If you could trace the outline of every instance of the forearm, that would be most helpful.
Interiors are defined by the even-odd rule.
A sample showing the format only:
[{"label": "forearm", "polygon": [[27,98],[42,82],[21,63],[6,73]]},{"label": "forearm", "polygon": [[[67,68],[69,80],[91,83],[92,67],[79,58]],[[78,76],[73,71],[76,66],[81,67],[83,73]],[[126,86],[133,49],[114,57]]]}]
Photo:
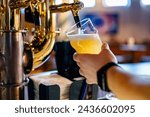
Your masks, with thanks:
[{"label": "forearm", "polygon": [[140,78],[137,78],[137,77],[125,72],[121,67],[119,67],[113,66],[115,67],[111,67],[107,72],[107,78],[108,86],[115,94],[119,99],[150,99],[150,90],[147,89],[150,89],[150,81],[146,82]]}]

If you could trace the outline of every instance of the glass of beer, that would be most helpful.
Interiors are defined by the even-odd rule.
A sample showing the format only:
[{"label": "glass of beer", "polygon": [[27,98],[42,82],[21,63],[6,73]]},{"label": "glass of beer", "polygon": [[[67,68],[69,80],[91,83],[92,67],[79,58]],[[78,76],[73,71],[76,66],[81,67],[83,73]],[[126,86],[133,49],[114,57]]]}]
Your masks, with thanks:
[{"label": "glass of beer", "polygon": [[[94,26],[89,18],[85,18],[87,19],[84,19],[72,26],[66,33],[67,36],[70,42],[71,46],[75,49],[77,53],[82,54],[99,54],[101,50],[102,43],[101,41],[97,30]],[[93,99],[91,94],[92,92],[92,87],[96,84],[87,84],[85,79],[82,84],[83,89],[81,89],[80,94],[82,94],[80,98],[79,96],[79,99]]]},{"label": "glass of beer", "polygon": [[88,18],[86,19],[84,19],[71,27],[66,33],[67,37],[68,37],[72,47],[76,50],[77,53],[82,54],[99,54],[101,50],[102,43],[101,41],[97,30],[93,25],[90,19]]}]

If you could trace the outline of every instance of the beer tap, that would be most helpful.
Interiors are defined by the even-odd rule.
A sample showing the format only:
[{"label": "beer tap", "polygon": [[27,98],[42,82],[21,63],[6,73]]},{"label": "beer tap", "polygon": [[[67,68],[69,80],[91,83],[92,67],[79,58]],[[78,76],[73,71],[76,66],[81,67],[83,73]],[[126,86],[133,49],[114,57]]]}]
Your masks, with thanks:
[{"label": "beer tap", "polygon": [[[55,5],[55,0],[2,0],[0,4],[0,14],[4,14],[4,22],[3,26],[0,21],[0,33],[2,33],[1,37],[0,38],[0,99],[10,100],[27,99],[24,94],[25,94],[25,86],[28,82],[28,80],[25,76],[25,74],[29,74],[31,70],[35,69],[41,65],[47,60],[51,53],[55,42],[56,30],[56,17],[55,13],[65,12],[68,11],[72,11],[73,16],[76,23],[79,22],[79,18],[78,13],[80,9],[84,7],[83,3],[77,0],[74,0],[74,3],[64,3],[59,5]],[[35,19],[39,18],[40,22],[35,23],[35,27],[33,28],[37,28],[37,32],[35,36],[36,41],[32,41],[31,43],[25,43],[23,38],[23,34],[25,31],[20,27],[21,21],[20,12],[22,8],[26,8],[30,6],[35,7],[37,7],[36,8],[32,10],[36,10],[39,14],[39,16]],[[13,24],[11,24],[11,19],[14,19]],[[37,24],[39,24],[39,27],[36,25]]]},{"label": "beer tap", "polygon": [[74,3],[68,4],[70,3],[65,3],[58,5],[50,6],[50,10],[54,13],[58,13],[63,12],[72,11],[73,16],[76,24],[77,23],[78,23],[77,27],[80,28],[81,27],[79,22],[78,24],[79,20],[80,22],[79,16],[78,12],[79,14],[79,10],[81,10],[84,6],[84,4],[78,0],[74,0]]},{"label": "beer tap", "polygon": [[[54,20],[55,16],[55,13],[59,13],[63,12],[72,11],[73,17],[74,15],[75,22],[79,22],[79,18],[78,14],[79,10],[81,10],[84,6],[85,5],[81,2],[77,0],[74,1],[74,3],[64,3],[59,5],[55,5],[54,0],[50,0],[50,4],[51,3],[49,6],[49,1],[45,0],[43,0],[43,2],[36,0],[39,2],[31,2],[30,6],[31,8],[32,13],[35,20],[35,35],[33,39],[32,40],[31,47],[35,49],[33,49],[35,54],[34,55],[33,69],[35,69],[43,64],[46,60],[48,56],[50,51],[52,50],[53,46],[49,44],[46,44],[46,41],[47,43],[49,39],[47,38],[51,38],[51,43],[55,44],[54,43],[53,36],[55,36],[56,32],[57,33],[59,32],[55,30],[55,24]],[[43,54],[43,49],[47,50],[47,52]],[[38,13],[36,16],[35,13],[37,9]],[[36,18],[37,16],[38,14],[40,19]],[[49,45],[47,46],[42,46],[44,45]]]},{"label": "beer tap", "polygon": [[[77,24],[77,28],[81,29],[79,28],[81,28],[81,24],[77,22],[80,22],[79,13],[78,15],[79,11],[78,9],[74,9],[73,8],[72,13],[74,17],[75,23]],[[78,3],[80,1],[78,0],[74,0],[74,3]]]},{"label": "beer tap", "polygon": [[[18,19],[20,19],[20,14],[19,9],[11,9],[9,5],[12,2],[9,0],[5,0],[4,7],[5,5],[5,25],[3,31],[3,35],[1,39],[0,40],[2,42],[0,45],[0,58],[1,62],[0,69],[0,99],[7,99],[14,100],[21,99],[25,99],[24,94],[24,87],[27,82],[26,81],[23,70],[23,47],[24,49],[22,33],[20,30],[20,23],[17,24]],[[15,20],[14,23],[15,28],[12,27],[11,24],[12,13],[15,13],[13,14],[18,16],[13,19]]]}]

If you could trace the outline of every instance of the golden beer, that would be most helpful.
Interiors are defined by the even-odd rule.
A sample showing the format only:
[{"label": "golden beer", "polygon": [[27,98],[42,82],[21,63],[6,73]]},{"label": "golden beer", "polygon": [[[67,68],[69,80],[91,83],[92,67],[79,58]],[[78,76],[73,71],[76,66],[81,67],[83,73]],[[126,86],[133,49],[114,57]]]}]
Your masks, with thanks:
[{"label": "golden beer", "polygon": [[73,35],[69,35],[69,39],[72,47],[76,50],[77,53],[82,54],[99,54],[101,50],[102,43],[100,39],[98,34],[75,34]]}]

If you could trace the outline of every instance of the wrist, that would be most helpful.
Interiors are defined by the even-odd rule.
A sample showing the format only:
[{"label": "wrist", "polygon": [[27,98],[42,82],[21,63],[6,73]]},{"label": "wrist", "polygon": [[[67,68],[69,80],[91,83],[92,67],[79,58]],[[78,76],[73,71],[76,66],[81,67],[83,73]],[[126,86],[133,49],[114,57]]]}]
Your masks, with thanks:
[{"label": "wrist", "polygon": [[110,74],[111,70],[112,70],[116,67],[114,66],[120,66],[118,64],[113,62],[110,62],[108,63],[98,70],[97,74],[97,78],[98,84],[102,90],[109,92],[110,90],[108,86],[108,78],[107,73],[109,72]]}]

